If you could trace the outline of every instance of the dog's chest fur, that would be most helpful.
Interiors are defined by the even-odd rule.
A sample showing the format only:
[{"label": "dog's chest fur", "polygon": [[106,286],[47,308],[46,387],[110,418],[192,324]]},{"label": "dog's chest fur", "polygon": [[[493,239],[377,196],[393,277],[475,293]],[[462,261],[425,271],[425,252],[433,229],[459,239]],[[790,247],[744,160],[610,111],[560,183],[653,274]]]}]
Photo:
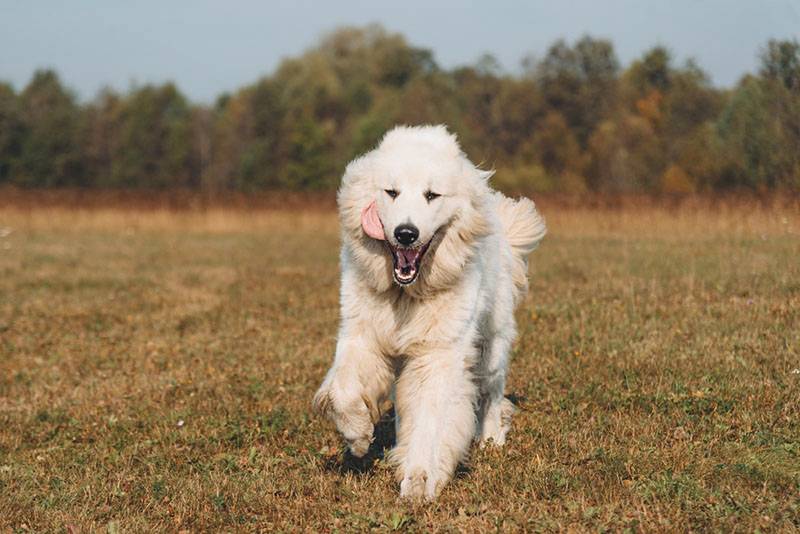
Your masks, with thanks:
[{"label": "dog's chest fur", "polygon": [[439,348],[447,348],[459,343],[471,343],[476,333],[476,325],[481,318],[474,317],[475,310],[483,308],[478,302],[478,291],[465,292],[459,286],[447,291],[442,291],[431,297],[423,299],[411,297],[400,286],[378,294],[364,286],[350,301],[351,305],[350,311],[357,314],[359,327],[370,333],[383,354],[390,357],[407,356],[411,357]]}]

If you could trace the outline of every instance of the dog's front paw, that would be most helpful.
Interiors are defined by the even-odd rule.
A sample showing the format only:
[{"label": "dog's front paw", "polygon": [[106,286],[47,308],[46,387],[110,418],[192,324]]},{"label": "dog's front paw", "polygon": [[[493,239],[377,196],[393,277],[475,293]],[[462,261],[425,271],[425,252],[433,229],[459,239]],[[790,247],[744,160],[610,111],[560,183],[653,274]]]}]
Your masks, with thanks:
[{"label": "dog's front paw", "polygon": [[400,494],[401,498],[414,501],[434,501],[445,484],[446,480],[430,474],[424,470],[420,469],[415,469],[402,479],[400,485]]},{"label": "dog's front paw", "polygon": [[374,424],[380,419],[380,414],[373,403],[365,396],[346,395],[342,390],[322,386],[314,398],[313,405],[316,411],[330,418],[336,424],[337,428],[344,438],[353,456],[362,457],[366,454],[373,439]]},{"label": "dog's front paw", "polygon": [[484,421],[480,439],[480,445],[482,448],[488,445],[496,447],[502,447],[505,443],[507,434],[511,427],[511,421],[516,409],[510,400],[504,398],[498,403],[490,408]]},{"label": "dog's front paw", "polygon": [[370,445],[374,439],[371,435],[368,438],[363,436],[359,438],[352,440],[345,438],[349,449],[351,453],[354,457],[359,458],[363,457],[368,451]]},{"label": "dog's front paw", "polygon": [[401,498],[412,500],[421,500],[425,497],[426,489],[427,475],[423,470],[418,470],[406,476],[402,479],[400,486],[400,494]]}]

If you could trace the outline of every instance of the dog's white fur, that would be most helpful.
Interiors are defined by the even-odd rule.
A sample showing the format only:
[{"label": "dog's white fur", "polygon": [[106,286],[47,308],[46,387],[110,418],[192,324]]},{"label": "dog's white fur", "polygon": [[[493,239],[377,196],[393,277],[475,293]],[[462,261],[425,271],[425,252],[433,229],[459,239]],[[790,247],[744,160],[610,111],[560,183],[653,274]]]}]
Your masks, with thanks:
[{"label": "dog's white fur", "polygon": [[[371,442],[382,404],[393,395],[396,414],[397,444],[388,457],[396,466],[402,497],[433,499],[452,476],[458,464],[465,459],[472,440],[503,446],[514,407],[503,395],[509,354],[516,332],[513,310],[527,290],[527,257],[545,236],[545,223],[529,199],[513,200],[491,189],[486,182],[492,173],[479,169],[466,158],[454,137],[443,126],[398,127],[386,134],[378,147],[347,165],[338,196],[343,245],[341,252],[341,323],[334,362],[315,397],[314,406],[333,420],[355,456],[364,456]],[[394,282],[392,256],[386,243],[367,236],[361,226],[361,210],[375,200],[387,239],[396,245],[393,228],[409,221],[420,229],[419,243],[432,240],[415,283],[403,286]],[[424,195],[430,190],[443,196],[429,201]],[[384,190],[395,190],[400,194],[393,200]]]}]

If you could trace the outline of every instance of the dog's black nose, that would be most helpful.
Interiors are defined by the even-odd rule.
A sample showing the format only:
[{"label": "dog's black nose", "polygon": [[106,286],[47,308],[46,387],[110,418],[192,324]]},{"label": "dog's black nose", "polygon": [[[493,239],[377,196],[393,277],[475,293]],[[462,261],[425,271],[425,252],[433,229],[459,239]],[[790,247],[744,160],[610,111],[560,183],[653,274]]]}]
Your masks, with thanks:
[{"label": "dog's black nose", "polygon": [[397,241],[404,246],[410,246],[416,241],[419,236],[419,230],[412,224],[403,224],[396,227],[394,234]]}]

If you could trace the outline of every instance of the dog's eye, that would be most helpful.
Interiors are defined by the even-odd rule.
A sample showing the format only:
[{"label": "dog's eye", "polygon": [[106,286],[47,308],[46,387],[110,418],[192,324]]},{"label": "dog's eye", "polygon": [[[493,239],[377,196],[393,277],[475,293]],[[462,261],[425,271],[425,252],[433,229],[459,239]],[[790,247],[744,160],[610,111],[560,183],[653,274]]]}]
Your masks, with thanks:
[{"label": "dog's eye", "polygon": [[440,194],[432,192],[433,191],[427,191],[424,196],[428,202],[430,202],[437,198],[441,196]]},{"label": "dog's eye", "polygon": [[392,199],[396,198],[399,194],[398,191],[397,191],[393,189],[389,189],[385,190],[386,194],[392,198]]}]

